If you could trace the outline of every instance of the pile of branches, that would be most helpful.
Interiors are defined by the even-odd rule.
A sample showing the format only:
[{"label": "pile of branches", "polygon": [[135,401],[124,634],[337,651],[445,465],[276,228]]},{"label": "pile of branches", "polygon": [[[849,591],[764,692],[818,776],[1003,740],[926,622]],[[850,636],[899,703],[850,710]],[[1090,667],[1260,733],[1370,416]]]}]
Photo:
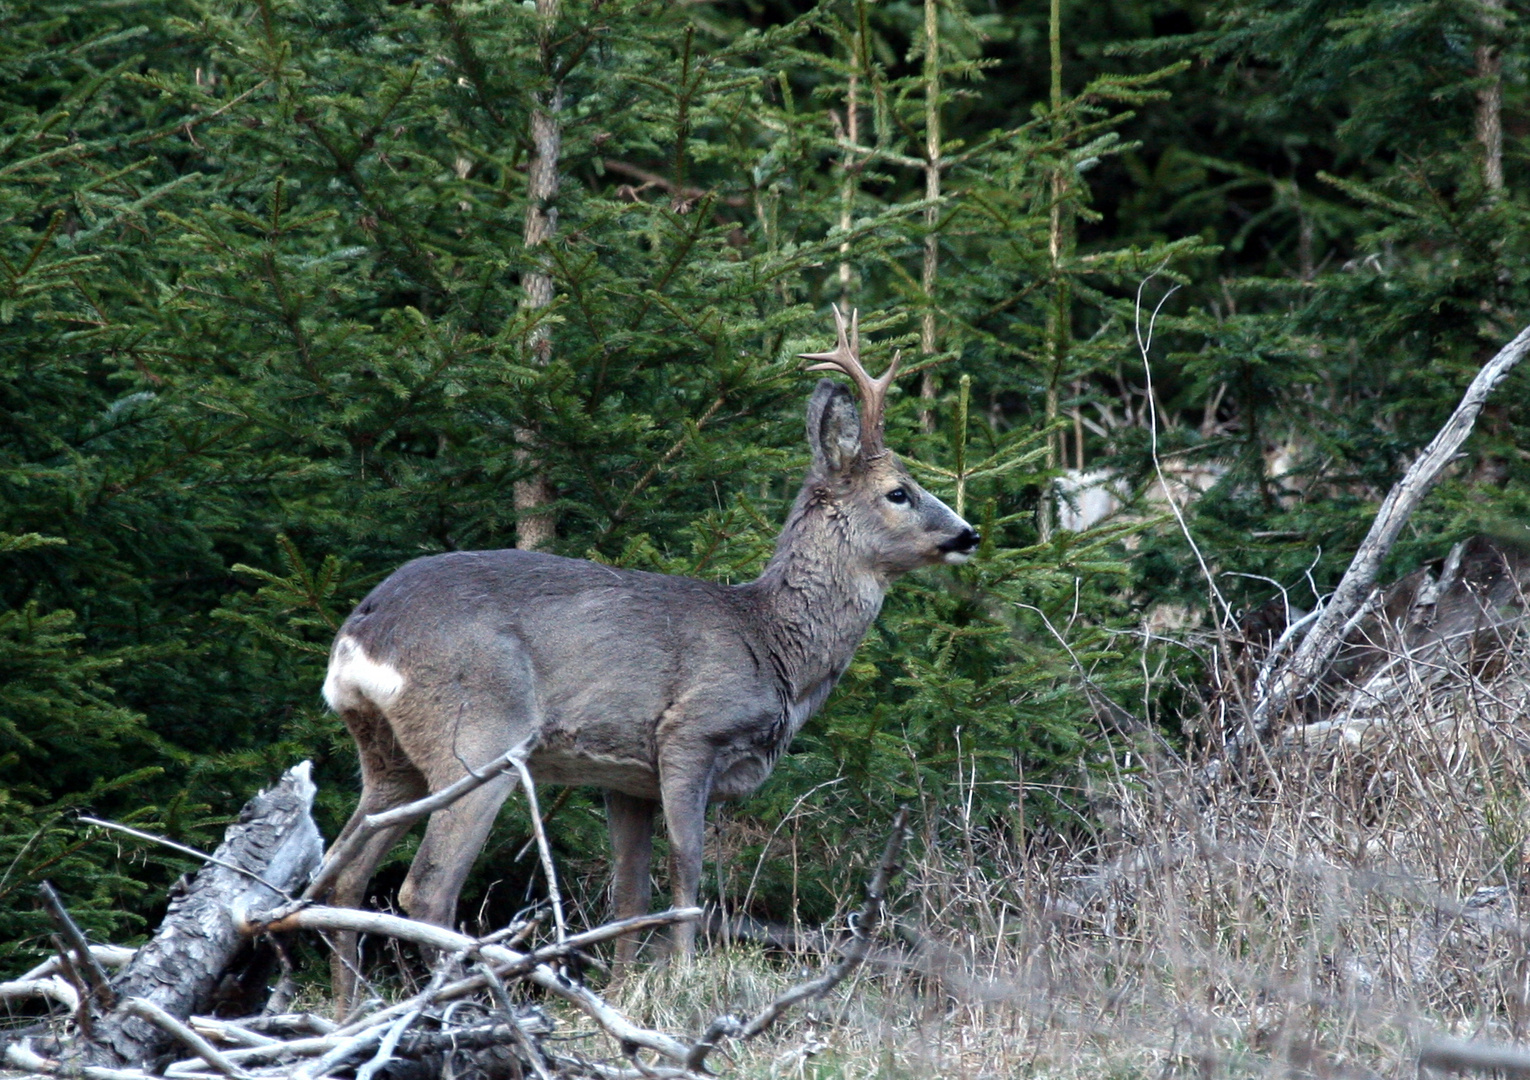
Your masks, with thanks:
[{"label": "pile of branches", "polygon": [[[0,984],[0,999],[47,998],[63,1005],[69,1013],[6,1043],[4,1062],[33,1075],[128,1080],[283,1077],[310,1080],[347,1073],[361,1080],[413,1080],[439,1076],[552,1077],[646,1080],[708,1076],[707,1058],[727,1040],[748,1040],[766,1031],[794,1005],[829,993],[866,959],[883,915],[886,886],[898,867],[908,816],[900,811],[840,958],[824,974],[791,987],[752,1016],[718,1015],[699,1035],[684,1036],[646,1028],[632,1021],[579,978],[586,949],[621,936],[701,917],[697,907],[612,922],[532,949],[525,946],[542,920],[525,918],[481,939],[391,914],[327,907],[291,894],[320,877],[321,841],[309,815],[314,792],[305,762],[252,801],[188,889],[175,899],[155,939],[138,950],[90,944],[47,885],[42,898],[59,929],[56,956],[15,981]],[[341,1022],[286,1010],[293,981],[283,942],[298,931],[363,933],[415,944],[435,959],[424,989],[392,1005],[371,998]],[[257,943],[269,943],[284,972],[260,1013],[233,1020],[209,1015]],[[551,999],[566,1003],[608,1038],[606,1053],[579,1050],[540,1003]]]}]

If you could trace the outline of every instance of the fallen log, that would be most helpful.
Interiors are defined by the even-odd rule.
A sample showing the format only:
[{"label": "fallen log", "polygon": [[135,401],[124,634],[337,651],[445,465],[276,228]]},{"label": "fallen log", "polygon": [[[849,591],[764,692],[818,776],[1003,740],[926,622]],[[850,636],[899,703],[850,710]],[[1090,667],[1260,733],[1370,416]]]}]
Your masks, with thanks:
[{"label": "fallen log", "polygon": [[242,930],[247,911],[266,909],[292,897],[309,880],[322,859],[323,840],[309,813],[316,792],[308,762],[288,770],[276,786],[251,798],[209,862],[171,906],[155,937],[138,951],[111,984],[119,1006],[97,1017],[92,1037],[80,1041],[67,1056],[81,1063],[117,1069],[146,1065],[164,1056],[179,1041],[173,1024],[163,1022],[162,1015],[179,1022],[209,1009],[219,982],[238,952],[249,944]]}]

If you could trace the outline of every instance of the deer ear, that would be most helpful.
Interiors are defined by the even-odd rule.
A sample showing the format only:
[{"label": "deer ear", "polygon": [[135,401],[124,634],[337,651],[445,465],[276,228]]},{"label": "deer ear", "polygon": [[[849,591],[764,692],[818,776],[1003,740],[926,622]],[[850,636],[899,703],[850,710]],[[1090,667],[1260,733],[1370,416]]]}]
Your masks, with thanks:
[{"label": "deer ear", "polygon": [[807,416],[807,432],[813,455],[815,472],[834,473],[845,471],[861,454],[860,418],[852,394],[844,385],[825,378],[819,382],[809,402]]}]

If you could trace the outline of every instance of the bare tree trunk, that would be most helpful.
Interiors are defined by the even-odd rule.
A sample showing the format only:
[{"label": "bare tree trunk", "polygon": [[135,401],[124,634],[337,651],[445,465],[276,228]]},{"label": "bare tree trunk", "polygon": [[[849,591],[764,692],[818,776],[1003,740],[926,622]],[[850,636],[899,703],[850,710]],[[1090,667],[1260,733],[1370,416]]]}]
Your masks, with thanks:
[{"label": "bare tree trunk", "polygon": [[[939,264],[939,238],[936,230],[939,218],[939,209],[935,202],[941,195],[941,162],[939,8],[939,0],[925,0],[924,9],[926,55],[924,61],[926,112],[925,198],[932,201],[925,211],[926,235],[924,245],[921,285],[925,306],[921,320],[921,352],[926,361],[936,353],[935,290]],[[934,370],[927,368],[921,378],[921,423],[926,432],[934,429],[933,403],[936,393]]]},{"label": "bare tree trunk", "polygon": [[1530,327],[1525,328],[1479,371],[1450,418],[1388,494],[1342,580],[1290,660],[1272,676],[1263,697],[1255,703],[1246,728],[1229,737],[1223,757],[1208,766],[1204,779],[1218,780],[1229,764],[1236,764],[1252,740],[1264,737],[1289,706],[1309,692],[1343,643],[1348,623],[1368,599],[1381,565],[1414,510],[1439,479],[1469,435],[1487,398],[1530,350]]},{"label": "bare tree trunk", "polygon": [[[549,89],[535,94],[531,118],[532,151],[528,165],[527,207],[524,228],[524,247],[530,252],[551,239],[555,232],[557,213],[555,203],[559,188],[562,88],[556,82]],[[538,509],[549,505],[555,497],[545,474],[538,470],[514,484],[513,496],[517,517],[517,547],[530,550],[541,547],[555,537],[555,524],[552,512]],[[558,14],[559,0],[536,0],[543,71],[550,75],[555,71],[555,59],[551,54],[551,31]],[[523,309],[534,311],[550,306],[553,298],[553,277],[539,270],[527,273],[523,280]],[[533,361],[544,368],[550,361],[552,345],[549,329],[542,325],[534,330],[528,342]],[[534,464],[534,446],[540,434],[534,425],[517,431],[517,460],[524,464]]]},{"label": "bare tree trunk", "polygon": [[1490,193],[1496,194],[1504,189],[1502,115],[1503,95],[1501,71],[1502,63],[1498,41],[1492,39],[1504,30],[1503,0],[1483,0],[1483,7],[1488,9],[1484,16],[1485,40],[1480,41],[1475,50],[1476,74],[1480,84],[1476,92],[1477,104],[1474,136],[1483,149],[1483,183]]}]

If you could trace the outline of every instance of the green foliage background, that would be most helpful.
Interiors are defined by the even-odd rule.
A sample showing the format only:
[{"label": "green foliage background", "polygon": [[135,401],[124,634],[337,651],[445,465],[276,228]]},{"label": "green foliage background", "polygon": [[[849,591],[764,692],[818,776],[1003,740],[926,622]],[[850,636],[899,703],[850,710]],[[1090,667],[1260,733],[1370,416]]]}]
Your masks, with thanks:
[{"label": "green foliage background", "polygon": [[[20,964],[47,929],[30,902],[37,880],[51,877],[92,932],[124,940],[142,931],[183,860],[82,828],[83,809],[209,846],[249,793],[304,756],[317,761],[324,828],[332,834],[354,799],[354,755],[317,698],[329,638],[354,602],[399,563],[422,553],[513,543],[517,432],[536,432],[533,454],[557,492],[558,553],[735,582],[758,571],[805,465],[798,352],[824,346],[830,301],[860,308],[872,366],[899,348],[933,373],[926,402],[913,375],[889,412],[890,439],[984,530],[982,559],[900,583],[840,689],[763,790],[723,818],[747,849],[713,888],[766,916],[823,917],[898,801],[916,801],[937,837],[953,805],[987,844],[1088,842],[1087,773],[1118,759],[1121,740],[1095,716],[1081,677],[1177,740],[1194,731],[1198,654],[1145,647],[1137,628],[1156,603],[1205,604],[1205,583],[1178,530],[1153,525],[1058,531],[1052,482],[1065,467],[1110,468],[1144,487],[1153,439],[1168,460],[1214,466],[1215,487],[1189,512],[1202,552],[1235,605],[1257,604],[1280,582],[1302,603],[1335,581],[1381,496],[1527,309],[1524,42],[1517,12],[1494,4],[1069,2],[1056,5],[933,0],[934,48],[923,3],[840,0],[810,5],[566,1],[550,25],[528,4],[357,0],[14,0],[0,4],[0,959]],[[1524,533],[1526,376],[1516,375],[1393,559],[1403,569],[1471,531]],[[560,85],[563,144],[556,241],[534,253],[523,245],[530,112]],[[534,891],[513,806],[462,909],[495,914]],[[594,908],[602,879],[598,796],[580,791],[558,805],[552,833]],[[1506,186],[1486,185],[1475,124],[1485,48],[1501,63]],[[923,160],[932,110],[941,123],[941,196],[927,200]],[[784,823],[809,857],[749,872]],[[538,268],[555,279],[550,308],[523,307],[521,277]],[[1138,300],[1160,312],[1149,373],[1140,348]],[[847,93],[855,80],[859,144],[847,147]],[[554,343],[545,367],[527,345],[540,326]],[[934,351],[920,352],[924,315],[934,313]],[[922,270],[932,234],[939,273]]]}]

